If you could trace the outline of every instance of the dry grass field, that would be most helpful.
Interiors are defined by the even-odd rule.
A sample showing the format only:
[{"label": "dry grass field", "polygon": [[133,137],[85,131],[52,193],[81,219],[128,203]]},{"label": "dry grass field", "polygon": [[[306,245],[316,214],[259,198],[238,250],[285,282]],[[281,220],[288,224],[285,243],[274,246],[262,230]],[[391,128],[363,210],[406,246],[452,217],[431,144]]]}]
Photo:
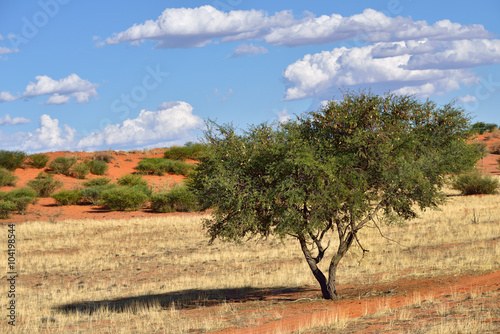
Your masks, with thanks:
[{"label": "dry grass field", "polygon": [[[34,221],[16,225],[16,258],[19,276],[16,281],[16,328],[6,324],[8,283],[5,274],[1,278],[2,316],[0,332],[33,333],[204,333],[218,331],[225,333],[381,333],[500,333],[500,195],[463,197],[449,192],[448,202],[438,211],[425,211],[420,217],[401,226],[382,227],[383,238],[377,228],[365,228],[360,238],[369,251],[361,261],[361,250],[353,249],[342,262],[338,275],[340,300],[332,302],[321,299],[321,294],[295,240],[254,240],[244,244],[215,243],[210,245],[202,227],[200,215],[175,215],[114,220],[82,220]],[[2,252],[2,263],[7,264],[6,252]],[[2,235],[7,235],[7,227],[4,223]]]}]

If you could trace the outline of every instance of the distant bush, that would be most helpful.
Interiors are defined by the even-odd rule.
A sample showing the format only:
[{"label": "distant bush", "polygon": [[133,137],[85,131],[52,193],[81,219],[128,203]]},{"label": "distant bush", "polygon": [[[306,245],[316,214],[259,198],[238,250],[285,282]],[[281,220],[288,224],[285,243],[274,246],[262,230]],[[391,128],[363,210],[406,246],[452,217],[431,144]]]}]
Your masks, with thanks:
[{"label": "distant bush", "polygon": [[58,188],[62,187],[62,182],[58,180],[54,180],[53,176],[44,172],[40,172],[34,180],[30,180],[27,185],[32,188],[36,191],[39,197],[47,197],[51,194]]},{"label": "distant bush", "polygon": [[13,202],[5,200],[1,200],[0,203],[0,219],[6,219],[10,218],[10,213],[14,211],[16,211],[17,207],[16,206]]},{"label": "distant bush", "polygon": [[455,178],[452,183],[452,188],[460,191],[463,195],[486,194],[493,194],[497,193],[497,189],[499,184],[498,180],[488,175],[482,175],[478,172],[460,175]]},{"label": "distant bush", "polygon": [[106,206],[112,210],[125,211],[138,210],[148,201],[148,197],[139,187],[135,186],[120,186],[107,190],[102,193],[102,204]]},{"label": "distant bush", "polygon": [[22,187],[24,188],[15,189],[5,194],[4,199],[11,202],[16,206],[16,210],[21,214],[25,213],[27,208],[29,204],[35,203],[37,199],[37,195],[36,191],[32,189],[27,187]]},{"label": "distant bush", "polygon": [[93,205],[101,205],[102,203],[102,194],[106,191],[114,188],[118,186],[115,184],[107,184],[105,185],[94,185],[87,188],[82,189],[81,192],[82,197],[82,201]]},{"label": "distant bush", "polygon": [[95,175],[103,175],[108,171],[109,167],[105,161],[103,160],[93,160],[88,162],[88,165],[90,169],[90,173],[94,174]]},{"label": "distant bush", "polygon": [[48,155],[43,153],[38,153],[40,154],[35,154],[29,155],[29,165],[39,169],[44,168],[45,168],[49,160],[49,156]]},{"label": "distant bush", "polygon": [[0,167],[2,167],[10,171],[14,171],[16,169],[21,167],[27,156],[27,154],[21,151],[12,151],[0,150]]},{"label": "distant bush", "polygon": [[80,163],[76,163],[71,169],[71,174],[77,178],[80,179],[85,179],[85,177],[89,174],[90,170],[90,167],[88,163],[84,162],[78,162]]},{"label": "distant bush", "polygon": [[18,177],[13,174],[12,172],[5,168],[1,167],[0,168],[0,186],[15,186],[15,185],[17,181]]},{"label": "distant bush", "polygon": [[62,190],[58,192],[51,195],[51,197],[55,199],[60,205],[74,205],[78,203],[82,198],[82,194],[80,190],[76,189],[72,189],[74,190]]},{"label": "distant bush", "polygon": [[110,181],[111,183],[111,179],[106,177],[101,177],[97,178],[91,179],[85,182],[83,182],[83,186],[88,187],[97,186],[101,186],[109,184]]},{"label": "distant bush", "polygon": [[196,197],[185,185],[182,185],[173,187],[170,191],[162,193],[155,194],[151,196],[151,209],[155,212],[161,213],[178,211],[185,212],[197,211],[200,208]]},{"label": "distant bush", "polygon": [[157,158],[146,158],[141,160],[138,165],[135,169],[141,174],[156,175],[162,176],[166,173],[172,173],[178,175],[187,175],[193,167],[192,165],[182,161],[176,160]]},{"label": "distant bush", "polygon": [[133,186],[137,185],[148,186],[148,182],[139,175],[129,174],[125,174],[119,178],[117,182],[119,185],[126,186]]},{"label": "distant bush", "polygon": [[489,151],[492,154],[500,154],[500,142],[496,142],[494,143],[490,146]]},{"label": "distant bush", "polygon": [[95,152],[93,155],[92,159],[96,161],[102,161],[104,162],[109,163],[116,159],[111,152]]},{"label": "distant bush", "polygon": [[195,160],[199,158],[205,149],[205,145],[197,143],[187,142],[184,147],[179,147],[175,146],[168,149],[164,154],[164,158],[169,159],[175,160],[179,160],[194,159]]},{"label": "distant bush", "polygon": [[56,158],[50,162],[49,167],[51,170],[57,174],[62,174],[68,176],[70,176],[72,171],[70,170],[77,161],[76,157],[58,157]]},{"label": "distant bush", "polygon": [[471,132],[480,134],[484,134],[486,132],[492,132],[498,129],[498,125],[493,123],[475,122],[477,123],[472,124],[471,128]]}]

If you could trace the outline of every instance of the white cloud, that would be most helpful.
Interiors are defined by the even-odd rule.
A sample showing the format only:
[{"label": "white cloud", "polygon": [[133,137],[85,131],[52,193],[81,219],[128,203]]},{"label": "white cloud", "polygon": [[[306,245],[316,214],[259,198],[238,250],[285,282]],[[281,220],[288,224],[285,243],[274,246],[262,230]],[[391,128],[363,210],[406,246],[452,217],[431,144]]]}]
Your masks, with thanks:
[{"label": "white cloud", "polygon": [[0,103],[5,102],[9,102],[14,101],[18,99],[19,98],[14,96],[10,93],[5,91],[1,91],[3,92],[0,92]]},{"label": "white cloud", "polygon": [[113,35],[97,45],[115,44],[125,42],[130,42],[136,45],[145,40],[151,40],[156,42],[158,48],[199,47],[207,45],[215,38],[220,38],[224,41],[243,40],[254,38],[264,35],[271,27],[276,26],[290,25],[295,21],[290,11],[282,11],[270,16],[262,10],[235,10],[228,12],[220,11],[209,5],[194,8],[168,8],[155,20],[149,20],[141,24],[136,24],[124,31]]},{"label": "white cloud", "polygon": [[0,47],[0,54],[6,54],[11,53],[18,52],[18,50],[12,49],[5,47]]},{"label": "white cloud", "polygon": [[28,119],[23,117],[17,117],[11,118],[10,114],[6,114],[5,116],[0,118],[0,126],[12,125],[27,124],[32,122]]},{"label": "white cloud", "polygon": [[251,55],[265,54],[270,52],[264,47],[262,46],[256,46],[252,44],[241,44],[235,49],[233,54],[232,54],[227,58],[232,58],[243,57],[250,54]]},{"label": "white cloud", "polygon": [[59,80],[55,80],[47,76],[36,76],[35,78],[38,82],[30,82],[27,86],[25,91],[23,94],[24,97],[32,97],[44,95],[51,95],[46,102],[46,104],[57,104],[68,103],[72,96],[75,98],[77,103],[85,103],[89,102],[90,98],[98,95],[95,88],[99,85],[91,83],[87,80],[82,79],[77,75],[73,73],[67,77]]},{"label": "white cloud", "polygon": [[203,120],[199,117],[193,114],[193,110],[192,106],[185,102],[170,102],[161,104],[158,111],[152,111],[142,110],[137,118],[125,120],[122,124],[117,124],[109,125],[102,130],[95,132],[84,138],[78,143],[78,147],[85,149],[102,146],[131,145],[141,145],[148,144],[154,141],[174,141],[185,137],[189,137],[189,131],[198,129],[203,126]]},{"label": "white cloud", "polygon": [[463,103],[470,103],[474,102],[478,100],[477,97],[473,96],[469,94],[466,95],[458,98],[458,102]]},{"label": "white cloud", "polygon": [[281,111],[276,113],[277,118],[279,123],[284,123],[290,120],[290,116],[288,111],[287,110],[283,110]]},{"label": "white cloud", "polygon": [[74,138],[77,131],[65,124],[62,128],[59,125],[59,120],[52,119],[49,115],[45,114],[40,117],[40,127],[34,131],[26,134],[23,139],[20,146],[22,150],[33,151],[65,150],[71,150],[74,145]]}]

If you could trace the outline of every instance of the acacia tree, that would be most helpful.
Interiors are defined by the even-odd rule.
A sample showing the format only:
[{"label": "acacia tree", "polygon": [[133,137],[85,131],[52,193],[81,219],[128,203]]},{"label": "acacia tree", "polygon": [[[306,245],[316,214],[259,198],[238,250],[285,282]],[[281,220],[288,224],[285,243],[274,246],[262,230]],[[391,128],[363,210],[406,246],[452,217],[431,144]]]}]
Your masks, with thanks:
[{"label": "acacia tree", "polygon": [[[213,208],[213,215],[203,222],[211,239],[238,241],[257,236],[266,237],[272,234],[281,237],[291,236],[297,239],[306,260],[326,299],[336,299],[336,273],[338,264],[353,244],[357,243],[365,253],[363,242],[358,237],[358,231],[371,224],[390,223],[415,217],[417,208],[424,209],[438,206],[444,199],[440,191],[448,174],[457,174],[472,168],[481,155],[477,148],[467,143],[469,118],[451,104],[439,107],[431,101],[422,102],[410,96],[383,95],[347,92],[342,101],[332,101],[324,108],[283,124],[276,125],[260,124],[240,133],[233,126],[210,123],[204,138],[209,147],[191,177],[190,186],[197,194],[205,206]],[[317,267],[330,244],[329,235],[336,235],[338,239],[336,250],[331,258],[327,276]]]}]

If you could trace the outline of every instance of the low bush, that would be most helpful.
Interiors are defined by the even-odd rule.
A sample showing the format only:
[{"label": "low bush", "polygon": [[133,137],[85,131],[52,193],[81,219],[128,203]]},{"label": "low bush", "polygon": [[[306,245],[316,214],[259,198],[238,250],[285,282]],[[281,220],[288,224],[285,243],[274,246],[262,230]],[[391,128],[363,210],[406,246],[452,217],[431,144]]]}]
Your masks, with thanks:
[{"label": "low bush", "polygon": [[104,177],[101,177],[97,178],[91,179],[85,182],[83,182],[83,186],[87,187],[98,186],[108,185],[111,180],[110,178]]},{"label": "low bush", "polygon": [[0,219],[6,219],[10,218],[10,214],[11,212],[16,211],[17,207],[16,206],[13,202],[5,200],[0,200]]},{"label": "low bush", "polygon": [[58,192],[51,195],[51,197],[55,199],[60,205],[74,205],[78,203],[82,198],[82,194],[80,190],[76,189],[72,189],[74,190],[62,190]]},{"label": "low bush", "polygon": [[1,167],[0,168],[0,186],[15,186],[15,185],[17,181],[18,177],[13,174],[12,172],[5,168]]},{"label": "low bush", "polygon": [[117,182],[119,185],[126,186],[135,186],[137,185],[148,186],[148,182],[139,175],[129,174],[125,174],[119,178]]},{"label": "low bush", "polygon": [[106,163],[109,163],[116,159],[111,152],[95,152],[93,155],[92,159],[95,161],[102,161]]},{"label": "low bush", "polygon": [[56,158],[50,162],[49,167],[54,173],[58,174],[62,174],[68,176],[70,176],[72,172],[71,169],[75,164],[77,161],[76,157],[58,157]]},{"label": "low bush", "polygon": [[28,155],[24,152],[20,151],[12,151],[0,150],[0,167],[2,167],[10,171],[14,171],[16,169],[21,167],[27,156]]},{"label": "low bush", "polygon": [[199,208],[198,201],[194,193],[191,192],[188,187],[183,185],[173,187],[170,191],[162,193],[155,194],[151,196],[151,209],[155,212],[161,213],[178,211],[185,212],[197,211]]},{"label": "low bush", "polygon": [[168,172],[178,175],[186,175],[192,170],[193,166],[183,161],[177,160],[166,159],[158,158],[145,158],[139,162],[138,166],[134,168],[140,173],[143,174],[153,175],[157,175],[161,176]]},{"label": "low bush", "polygon": [[147,201],[148,197],[139,187],[135,186],[120,186],[107,190],[102,193],[102,204],[112,210],[125,211],[139,210]]},{"label": "low bush", "polygon": [[92,160],[88,162],[88,165],[90,169],[90,173],[94,174],[95,175],[103,175],[108,171],[109,167],[105,161],[101,160]]},{"label": "low bush", "polygon": [[487,194],[493,194],[497,193],[497,189],[499,184],[498,180],[488,175],[481,175],[478,171],[473,173],[460,175],[455,178],[452,183],[452,188],[460,191],[464,195]]},{"label": "low bush", "polygon": [[23,215],[26,211],[29,204],[34,204],[37,199],[37,193],[34,189],[27,187],[12,190],[6,194],[4,198],[9,201],[15,204],[16,210]]},{"label": "low bush", "polygon": [[168,149],[164,154],[164,158],[169,159],[175,160],[179,160],[194,159],[195,160],[199,158],[205,149],[205,145],[197,143],[187,142],[184,147],[179,147],[175,146]]},{"label": "low bush", "polygon": [[114,188],[118,186],[115,184],[107,184],[105,185],[94,185],[87,188],[85,188],[81,190],[82,200],[83,202],[88,203],[94,205],[102,205],[102,194],[106,191]]},{"label": "low bush", "polygon": [[492,144],[489,148],[489,152],[492,154],[500,154],[500,142],[496,142]]},{"label": "low bush", "polygon": [[90,166],[85,162],[80,162],[73,165],[73,167],[71,169],[71,174],[77,178],[80,179],[85,179],[85,177],[89,174],[90,170]]},{"label": "low bush", "polygon": [[26,184],[30,187],[34,189],[39,197],[47,197],[51,195],[54,191],[62,186],[62,182],[58,180],[54,180],[53,176],[44,172],[40,172],[34,180],[31,180]]},{"label": "low bush", "polygon": [[43,153],[38,153],[40,154],[35,154],[29,155],[29,165],[35,168],[41,169],[46,167],[47,164],[49,160],[49,156],[48,155]]}]

